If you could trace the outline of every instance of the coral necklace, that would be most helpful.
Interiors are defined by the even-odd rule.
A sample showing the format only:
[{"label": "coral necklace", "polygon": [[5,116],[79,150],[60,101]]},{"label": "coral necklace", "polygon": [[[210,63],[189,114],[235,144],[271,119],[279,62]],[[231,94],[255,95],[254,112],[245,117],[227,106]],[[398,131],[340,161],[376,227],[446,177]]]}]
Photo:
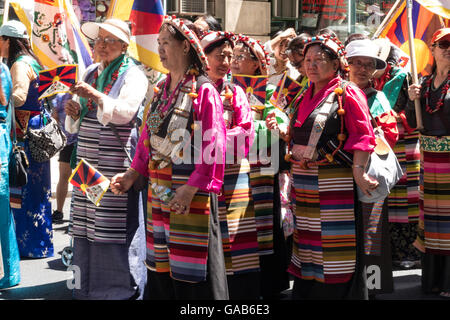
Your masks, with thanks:
[{"label": "coral necklace", "polygon": [[[111,77],[111,80],[108,85],[104,88],[103,93],[106,95],[108,95],[118,77],[119,71],[123,64],[123,61],[119,66],[114,72]],[[89,98],[87,103],[87,107],[89,111],[91,111],[95,108],[93,100]],[[94,75],[94,81],[91,86],[95,89],[97,89],[97,85],[96,84],[98,76],[98,68]]]},{"label": "coral necklace", "polygon": [[436,107],[432,109],[430,106],[430,102],[429,101],[432,82],[434,78],[434,75],[429,78],[426,82],[426,91],[424,95],[426,104],[425,109],[429,114],[432,114],[440,110],[444,103],[444,99],[450,86],[450,73],[449,71],[445,85],[443,87],[441,96],[437,103],[436,102]]}]

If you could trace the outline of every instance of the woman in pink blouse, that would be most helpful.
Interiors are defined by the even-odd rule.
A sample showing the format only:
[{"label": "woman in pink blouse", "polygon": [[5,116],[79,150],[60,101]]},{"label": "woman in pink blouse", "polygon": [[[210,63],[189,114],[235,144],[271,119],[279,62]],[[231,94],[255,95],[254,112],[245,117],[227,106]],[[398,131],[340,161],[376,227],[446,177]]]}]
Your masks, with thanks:
[{"label": "woman in pink blouse", "polygon": [[217,206],[217,194],[221,191],[224,173],[226,134],[222,104],[219,94],[212,83],[205,77],[204,72],[209,69],[208,61],[194,32],[192,22],[171,16],[165,18],[158,37],[159,53],[163,66],[169,70],[167,78],[158,84],[136,152],[130,169],[114,177],[111,181],[111,188],[117,195],[129,189],[140,175],[151,178],[148,199],[147,222],[147,254],[146,263],[148,270],[148,299],[228,299]]},{"label": "woman in pink blouse", "polygon": [[290,143],[290,152],[286,157],[291,163],[291,171],[295,193],[295,211],[296,221],[291,262],[288,271],[294,276],[293,299],[367,299],[366,275],[363,268],[361,244],[362,243],[360,205],[356,197],[354,182],[361,188],[364,193],[369,193],[377,187],[378,182],[370,177],[364,172],[364,168],[375,145],[375,138],[368,114],[368,105],[364,94],[359,88],[342,80],[342,76],[348,69],[343,46],[335,36],[321,35],[307,40],[303,53],[306,74],[311,82],[310,87],[294,101],[294,111],[288,132],[280,132]]},{"label": "woman in pink blouse", "polygon": [[202,38],[201,42],[211,68],[208,72],[208,77],[214,82],[222,100],[224,111],[223,115],[227,131],[227,139],[226,162],[222,192],[219,198],[219,216],[226,269],[229,294],[231,300],[249,299],[258,300],[261,294],[259,288],[260,266],[254,206],[250,184],[250,165],[247,157],[255,135],[252,112],[243,89],[227,80],[226,76],[229,71],[233,54],[234,43],[237,38],[233,33],[216,31],[205,34]]}]

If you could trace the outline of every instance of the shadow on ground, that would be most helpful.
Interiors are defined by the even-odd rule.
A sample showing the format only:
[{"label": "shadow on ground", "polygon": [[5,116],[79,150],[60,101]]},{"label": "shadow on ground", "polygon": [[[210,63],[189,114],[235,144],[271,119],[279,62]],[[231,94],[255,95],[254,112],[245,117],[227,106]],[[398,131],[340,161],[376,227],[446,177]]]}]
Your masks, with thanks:
[{"label": "shadow on ground", "polygon": [[421,276],[417,275],[406,275],[404,276],[399,276],[395,277],[394,286],[394,293],[390,294],[380,294],[376,296],[376,300],[442,300],[437,294],[426,294],[422,292],[421,285]]},{"label": "shadow on ground", "polygon": [[14,287],[0,291],[0,299],[9,300],[23,300],[28,299],[32,300],[36,299],[41,300],[72,300],[72,292],[67,287],[67,281],[63,280],[58,282],[39,285],[28,287]]}]

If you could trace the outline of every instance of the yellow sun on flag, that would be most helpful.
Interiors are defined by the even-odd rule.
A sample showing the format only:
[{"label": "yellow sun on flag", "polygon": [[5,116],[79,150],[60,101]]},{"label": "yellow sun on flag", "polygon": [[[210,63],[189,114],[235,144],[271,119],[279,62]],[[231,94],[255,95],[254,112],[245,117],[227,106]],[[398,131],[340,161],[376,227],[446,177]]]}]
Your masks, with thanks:
[{"label": "yellow sun on flag", "polygon": [[[416,54],[416,60],[417,72],[418,74],[423,73],[427,66],[433,64],[433,58],[431,52],[431,51],[426,43],[420,39],[414,38],[414,46]],[[409,42],[410,41],[405,41],[399,48],[409,56],[410,55]]]}]

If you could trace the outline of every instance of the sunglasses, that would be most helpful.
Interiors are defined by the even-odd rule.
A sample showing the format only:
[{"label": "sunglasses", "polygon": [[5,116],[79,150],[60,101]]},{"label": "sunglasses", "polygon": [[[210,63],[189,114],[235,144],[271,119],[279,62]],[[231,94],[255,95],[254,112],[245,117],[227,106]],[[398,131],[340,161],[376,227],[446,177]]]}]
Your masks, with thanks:
[{"label": "sunglasses", "polygon": [[450,42],[448,41],[440,41],[442,42],[435,43],[434,46],[438,46],[441,49],[445,50],[449,48],[450,46]]}]

